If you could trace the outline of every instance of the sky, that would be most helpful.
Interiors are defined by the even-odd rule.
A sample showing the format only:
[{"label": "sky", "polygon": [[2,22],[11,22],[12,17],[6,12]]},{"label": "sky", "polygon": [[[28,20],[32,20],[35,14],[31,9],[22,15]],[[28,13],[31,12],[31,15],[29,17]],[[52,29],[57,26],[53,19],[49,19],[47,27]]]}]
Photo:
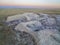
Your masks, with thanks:
[{"label": "sky", "polygon": [[60,8],[60,0],[0,0],[0,6],[26,6],[39,7],[43,7],[56,8]]}]

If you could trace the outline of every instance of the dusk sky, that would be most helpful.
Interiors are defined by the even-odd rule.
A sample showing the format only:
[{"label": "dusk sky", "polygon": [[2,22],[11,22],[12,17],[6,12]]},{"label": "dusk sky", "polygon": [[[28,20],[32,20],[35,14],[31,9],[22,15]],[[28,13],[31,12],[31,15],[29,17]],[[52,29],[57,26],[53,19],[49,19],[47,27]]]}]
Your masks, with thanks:
[{"label": "dusk sky", "polygon": [[56,8],[60,8],[60,0],[0,0],[0,6],[32,6],[39,7],[43,7]]}]

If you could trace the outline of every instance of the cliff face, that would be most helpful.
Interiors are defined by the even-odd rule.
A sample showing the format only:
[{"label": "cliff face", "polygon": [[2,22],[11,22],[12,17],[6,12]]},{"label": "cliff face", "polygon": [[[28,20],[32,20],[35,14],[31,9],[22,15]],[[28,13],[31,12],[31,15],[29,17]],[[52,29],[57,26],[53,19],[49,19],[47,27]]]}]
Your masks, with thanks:
[{"label": "cliff face", "polygon": [[1,35],[0,40],[0,45],[36,45],[36,43],[34,37],[30,34],[26,32],[16,31],[15,31],[8,29],[9,30],[0,31],[0,37]]}]

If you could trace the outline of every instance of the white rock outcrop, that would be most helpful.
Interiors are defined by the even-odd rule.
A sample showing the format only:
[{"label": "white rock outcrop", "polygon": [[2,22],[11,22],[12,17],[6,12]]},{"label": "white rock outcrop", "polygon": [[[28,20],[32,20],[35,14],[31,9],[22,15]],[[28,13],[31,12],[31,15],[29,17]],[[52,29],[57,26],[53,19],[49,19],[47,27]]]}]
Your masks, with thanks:
[{"label": "white rock outcrop", "polygon": [[29,22],[21,23],[16,26],[15,29],[15,30],[26,31],[32,32],[42,30],[43,28],[42,24],[38,21],[31,21]]},{"label": "white rock outcrop", "polygon": [[39,17],[40,16],[34,13],[24,13],[21,15],[24,15],[27,19],[29,21],[38,20]]},{"label": "white rock outcrop", "polygon": [[[59,39],[60,35],[60,32],[58,30],[60,27],[60,16],[58,16],[58,15],[53,17],[47,14],[40,13],[39,15],[34,13],[22,13],[24,14],[12,16],[8,17],[6,22],[7,22],[10,27],[10,25],[14,25],[15,32],[16,31],[20,31],[24,32],[24,31],[34,36],[35,40],[36,38],[37,45],[60,45],[60,37]],[[54,19],[54,17],[55,17],[55,18]]]},{"label": "white rock outcrop", "polygon": [[39,17],[37,14],[31,13],[25,13],[21,14],[12,16],[9,16],[6,21],[6,22],[9,26],[18,24],[22,22],[25,22],[37,20]]},{"label": "white rock outcrop", "polygon": [[57,30],[53,30],[45,29],[47,30],[42,30],[38,32],[38,41],[39,39],[38,43],[37,41],[38,45],[60,45],[60,37],[59,39],[60,35],[59,32]]}]

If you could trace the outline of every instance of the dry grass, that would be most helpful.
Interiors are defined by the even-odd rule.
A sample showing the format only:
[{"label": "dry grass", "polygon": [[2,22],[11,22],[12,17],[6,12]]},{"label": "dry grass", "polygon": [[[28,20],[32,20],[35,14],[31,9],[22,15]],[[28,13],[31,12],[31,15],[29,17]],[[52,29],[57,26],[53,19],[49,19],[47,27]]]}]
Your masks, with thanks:
[{"label": "dry grass", "polygon": [[19,14],[23,13],[28,12],[40,13],[40,12],[43,13],[56,14],[60,14],[60,10],[47,10],[35,9],[0,9],[0,15],[5,15],[3,16],[10,15]]}]

